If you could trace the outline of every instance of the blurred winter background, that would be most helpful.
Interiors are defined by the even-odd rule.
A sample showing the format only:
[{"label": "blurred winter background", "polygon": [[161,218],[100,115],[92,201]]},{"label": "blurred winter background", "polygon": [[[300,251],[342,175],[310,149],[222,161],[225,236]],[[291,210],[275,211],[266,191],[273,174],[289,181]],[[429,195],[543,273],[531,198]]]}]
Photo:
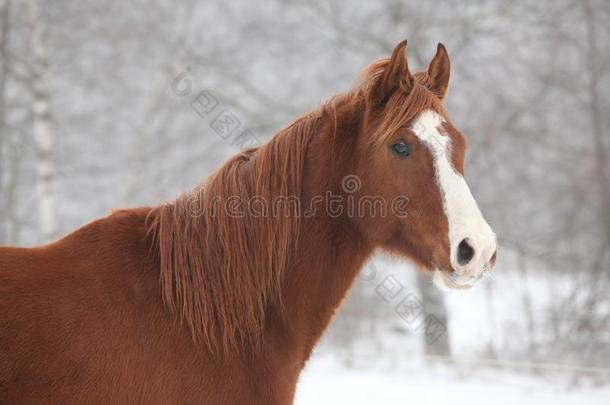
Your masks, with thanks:
[{"label": "blurred winter background", "polygon": [[491,277],[470,291],[442,294],[411,267],[378,256],[366,269],[306,369],[298,388],[297,404],[469,404],[486,402],[531,404],[610,403],[610,2],[599,0],[483,1],[314,1],[245,0],[203,1],[0,0],[0,244],[31,245],[47,241],[118,207],[156,204],[192,187],[243,144],[243,140],[222,139],[210,128],[211,117],[192,107],[202,94],[232,111],[252,139],[265,140],[280,127],[336,93],[349,89],[360,70],[375,59],[387,56],[399,39],[408,38],[410,65],[419,70],[427,65],[439,40],[445,43],[452,59],[452,79],[447,105],[455,123],[470,140],[467,177],[486,217],[500,238],[499,264]]}]

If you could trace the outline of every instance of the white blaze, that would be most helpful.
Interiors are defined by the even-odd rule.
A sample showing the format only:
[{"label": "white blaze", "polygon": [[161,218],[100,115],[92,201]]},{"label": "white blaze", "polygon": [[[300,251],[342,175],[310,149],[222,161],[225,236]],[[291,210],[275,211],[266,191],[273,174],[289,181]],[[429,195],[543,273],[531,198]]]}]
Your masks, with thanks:
[{"label": "white blaze", "polygon": [[[444,210],[447,217],[449,232],[448,238],[450,243],[451,263],[455,272],[450,280],[445,273],[436,273],[434,279],[438,286],[454,288],[460,286],[470,285],[481,277],[486,270],[490,259],[496,249],[496,240],[495,235],[483,217],[472,194],[462,175],[456,171],[451,162],[451,137],[447,134],[441,134],[439,130],[444,120],[440,115],[432,110],[422,112],[411,128],[416,135],[430,150],[433,157],[437,183],[442,196]],[[457,258],[458,245],[466,238],[474,251],[474,257],[465,265],[459,265]],[[444,281],[444,286],[439,282]]]}]

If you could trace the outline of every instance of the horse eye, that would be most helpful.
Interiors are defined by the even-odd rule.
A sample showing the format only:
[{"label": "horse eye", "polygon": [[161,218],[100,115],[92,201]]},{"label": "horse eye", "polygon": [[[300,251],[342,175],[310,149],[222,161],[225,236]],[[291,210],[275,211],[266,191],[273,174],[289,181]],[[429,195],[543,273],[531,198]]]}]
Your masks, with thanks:
[{"label": "horse eye", "polygon": [[393,152],[394,153],[399,156],[408,156],[410,153],[410,146],[407,142],[407,141],[401,139],[392,145],[391,148]]}]

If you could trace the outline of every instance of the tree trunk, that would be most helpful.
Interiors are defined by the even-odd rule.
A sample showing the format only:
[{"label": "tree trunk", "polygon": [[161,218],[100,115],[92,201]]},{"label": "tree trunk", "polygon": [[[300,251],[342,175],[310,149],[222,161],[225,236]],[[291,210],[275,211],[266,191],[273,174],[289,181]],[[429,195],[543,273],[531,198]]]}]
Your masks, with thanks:
[{"label": "tree trunk", "polygon": [[4,152],[7,135],[6,134],[6,108],[7,104],[6,99],[6,84],[8,76],[9,52],[8,53],[9,39],[10,7],[10,0],[0,1],[0,245],[5,243],[6,239],[6,217],[5,210],[6,204],[5,197],[5,176],[4,172],[5,164]]},{"label": "tree trunk", "polygon": [[33,130],[37,153],[37,192],[40,230],[42,240],[47,241],[53,237],[57,231],[54,182],[55,182],[55,166],[53,160],[54,138],[51,115],[48,76],[48,62],[46,38],[46,28],[44,12],[44,0],[31,0],[32,35],[31,42],[33,58]]},{"label": "tree trunk", "polygon": [[449,339],[448,317],[443,295],[433,284],[429,275],[421,271],[417,271],[417,283],[419,288],[426,321],[423,325],[425,353],[426,355],[447,357],[451,357],[451,353]]},{"label": "tree trunk", "polygon": [[595,171],[593,175],[597,184],[599,203],[599,217],[602,228],[600,245],[595,254],[591,269],[592,279],[584,309],[590,316],[578,321],[578,329],[582,334],[586,333],[591,337],[587,340],[591,342],[583,351],[590,364],[598,364],[599,358],[597,354],[595,337],[601,333],[600,326],[608,321],[596,320],[595,314],[599,313],[598,308],[606,296],[606,291],[608,280],[606,272],[608,265],[610,242],[610,159],[606,142],[607,131],[604,119],[604,114],[602,98],[602,72],[605,67],[600,58],[598,23],[595,9],[590,0],[583,0],[582,3],[586,29],[586,58],[588,74],[588,96],[591,128],[593,137],[593,146],[595,153]]}]

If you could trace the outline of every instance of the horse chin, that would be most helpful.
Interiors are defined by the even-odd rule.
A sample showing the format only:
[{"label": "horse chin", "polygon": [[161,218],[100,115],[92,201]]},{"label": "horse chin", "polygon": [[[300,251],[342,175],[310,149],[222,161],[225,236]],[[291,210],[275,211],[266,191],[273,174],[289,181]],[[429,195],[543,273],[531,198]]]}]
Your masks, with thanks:
[{"label": "horse chin", "polygon": [[458,290],[463,290],[470,289],[474,284],[470,282],[460,283],[460,280],[456,280],[450,276],[448,272],[438,269],[434,269],[433,272],[433,281],[436,286],[441,290],[445,291]]}]

